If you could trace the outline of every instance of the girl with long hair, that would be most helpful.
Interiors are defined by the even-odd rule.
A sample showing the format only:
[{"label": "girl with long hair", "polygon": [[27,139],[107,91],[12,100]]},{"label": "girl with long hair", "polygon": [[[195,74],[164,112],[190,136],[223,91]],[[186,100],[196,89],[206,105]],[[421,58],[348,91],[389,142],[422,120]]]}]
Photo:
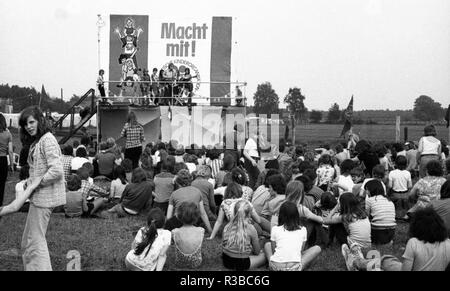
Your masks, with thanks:
[{"label": "girl with long hair", "polygon": [[328,218],[324,218],[324,224],[329,224],[334,226],[337,225],[342,225],[344,228],[334,229],[338,242],[342,244],[347,244],[351,247],[354,243],[361,248],[371,248],[371,225],[366,213],[362,208],[359,201],[356,196],[349,192],[344,192],[339,198],[339,203],[331,212]]},{"label": "girl with long hair", "polygon": [[[225,221],[229,222],[232,218],[234,214],[234,206],[238,201],[243,200],[242,196],[243,194],[242,187],[238,183],[232,182],[225,189],[224,199],[221,204],[219,209],[219,213],[213,229],[209,238],[210,240],[214,238]],[[251,204],[250,205],[252,208],[251,213],[251,217],[255,223],[261,223],[261,219]]]},{"label": "girl with long hair", "polygon": [[154,169],[155,163],[153,163],[153,159],[151,153],[152,147],[151,149],[151,144],[147,144],[142,153],[140,157],[139,164],[140,167],[146,172],[148,180],[149,179],[153,179],[154,177]]},{"label": "girl with long hair", "polygon": [[239,200],[234,206],[234,215],[229,223],[225,227],[223,233],[223,241],[222,243],[223,249],[222,257],[224,266],[228,269],[236,270],[240,271],[257,268],[263,265],[266,261],[266,257],[264,253],[261,249],[256,229],[254,227],[250,222],[252,210],[251,204],[245,200]]},{"label": "girl with long hair", "polygon": [[[297,207],[298,213],[303,226],[307,229],[308,239],[308,245],[313,245],[318,244],[323,246],[329,243],[328,235],[322,226],[323,222],[323,217],[317,215],[310,210],[305,204],[306,199],[305,192],[305,188],[302,182],[298,180],[294,180],[289,183],[286,188],[286,201],[294,203]],[[280,224],[275,220],[272,221],[272,226]],[[279,215],[275,216],[279,219]]]},{"label": "girl with long hair", "polygon": [[129,251],[124,260],[128,270],[143,271],[162,271],[166,260],[166,254],[171,242],[171,232],[164,229],[165,216],[161,209],[157,208],[153,208],[149,213],[147,221],[147,227],[142,227],[138,232],[132,244],[132,250]]},{"label": "girl with long hair", "polygon": [[20,114],[19,121],[21,140],[23,140],[31,142],[28,158],[28,163],[30,166],[28,183],[32,184],[35,179],[41,179],[39,187],[34,192],[30,199],[30,206],[22,239],[23,257],[24,266],[25,270],[52,270],[50,257],[45,236],[47,228],[53,208],[66,204],[64,173],[61,157],[62,157],[60,147],[56,139],[50,131],[44,116],[40,109],[35,106],[25,108]]},{"label": "girl with long hair", "polygon": [[305,206],[303,204],[304,198],[305,200],[305,195],[304,186],[302,182],[296,180],[289,182],[286,188],[286,201],[294,203],[297,207],[299,214],[300,218],[308,219],[315,222],[322,224],[323,220],[321,216],[316,215]]}]

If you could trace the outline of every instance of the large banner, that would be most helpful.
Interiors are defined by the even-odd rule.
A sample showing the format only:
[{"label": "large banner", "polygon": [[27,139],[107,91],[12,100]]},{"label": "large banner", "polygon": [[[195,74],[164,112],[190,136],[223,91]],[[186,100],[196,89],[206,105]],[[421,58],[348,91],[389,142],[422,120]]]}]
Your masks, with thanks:
[{"label": "large banner", "polygon": [[149,42],[149,67],[159,70],[168,71],[170,62],[174,65],[174,69],[178,72],[179,78],[186,73],[187,68],[192,77],[193,102],[200,104],[209,104],[209,101],[205,99],[195,99],[196,97],[209,96],[210,92],[210,88],[209,84],[201,82],[209,82],[210,78],[211,54],[211,42],[212,20],[210,17],[197,17],[194,19],[174,19],[169,17],[165,18],[158,18],[150,17]]},{"label": "large banner", "polygon": [[[180,18],[151,15],[147,16],[131,15],[110,15],[110,70],[109,79],[122,81],[116,84],[110,83],[109,88],[112,93],[117,96],[140,96],[139,87],[132,83],[138,77],[134,75],[134,70],[137,69],[137,74],[142,80],[143,70],[148,70],[150,76],[156,71],[151,78],[172,82],[165,87],[166,93],[170,92],[181,97],[186,101],[188,95],[192,96],[192,102],[204,105],[230,105],[231,79],[232,27],[232,17],[184,17]],[[188,85],[177,81],[186,82],[186,77],[190,80]],[[159,86],[163,86],[162,82]]]},{"label": "large banner", "polygon": [[109,89],[110,93],[116,96],[125,96],[134,95],[135,89],[141,87],[134,83],[135,77],[135,73],[142,74],[142,68],[147,67],[148,61],[148,24],[148,16],[134,15],[110,15],[110,32],[109,76],[109,81],[119,81],[109,83]]}]

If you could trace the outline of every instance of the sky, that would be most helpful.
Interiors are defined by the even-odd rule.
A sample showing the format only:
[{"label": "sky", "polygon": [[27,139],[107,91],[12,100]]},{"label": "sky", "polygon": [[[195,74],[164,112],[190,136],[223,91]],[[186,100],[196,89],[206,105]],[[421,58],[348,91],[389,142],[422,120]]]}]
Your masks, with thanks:
[{"label": "sky", "polygon": [[98,70],[97,43],[97,14],[101,14],[106,21],[110,14],[137,14],[185,16],[235,16],[233,24],[234,57],[232,64],[238,80],[248,82],[245,92],[251,103],[258,84],[269,81],[282,101],[290,87],[301,87],[307,109],[326,110],[335,102],[344,108],[354,94],[354,109],[412,109],[415,99],[421,95],[428,95],[445,107],[450,103],[450,0],[299,0],[258,1],[242,0],[145,1],[141,0],[114,1],[100,0],[83,1],[69,0],[50,1],[0,0],[0,53],[2,60],[0,67],[0,83],[13,85],[32,86],[40,90],[42,83],[52,96],[59,97],[62,87],[66,101],[74,94],[81,95],[90,88],[94,88]]}]

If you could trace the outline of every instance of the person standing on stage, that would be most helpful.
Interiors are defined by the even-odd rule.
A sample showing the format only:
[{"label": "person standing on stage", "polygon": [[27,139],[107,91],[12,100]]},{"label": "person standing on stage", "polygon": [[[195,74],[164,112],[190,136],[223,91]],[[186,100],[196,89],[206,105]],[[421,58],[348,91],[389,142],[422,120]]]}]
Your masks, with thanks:
[{"label": "person standing on stage", "polygon": [[236,91],[236,97],[235,102],[236,100],[236,106],[244,106],[244,104],[242,104],[243,99],[242,95],[242,91],[240,90],[239,86],[237,86],[235,87]]},{"label": "person standing on stage", "polygon": [[49,252],[46,239],[46,233],[52,211],[56,207],[66,204],[65,183],[61,152],[60,147],[55,137],[50,131],[42,111],[36,106],[31,106],[23,110],[20,115],[19,120],[20,132],[22,136],[20,140],[25,140],[30,141],[30,146],[28,158],[29,170],[29,178],[26,185],[33,185],[36,179],[41,180],[30,199],[30,205],[21,243],[24,268],[26,271],[37,270],[43,271],[52,269]]},{"label": "person standing on stage", "polygon": [[175,90],[174,86],[176,82],[177,78],[177,72],[173,63],[169,63],[167,70],[165,70],[163,74],[164,76],[165,82],[166,80],[167,89],[165,93],[165,97],[174,97],[172,96],[178,92],[174,92]]},{"label": "person standing on stage", "polygon": [[153,104],[158,105],[159,103],[158,97],[160,96],[159,87],[159,81],[158,70],[157,68],[153,68],[152,75],[150,76],[151,82],[151,88],[150,93],[153,98],[152,99]]},{"label": "person standing on stage", "polygon": [[97,79],[97,85],[100,95],[102,98],[102,102],[106,102],[106,97],[104,85],[104,80],[103,76],[104,74],[104,70],[102,69],[100,70],[99,71],[99,75]]},{"label": "person standing on stage", "polygon": [[151,79],[148,69],[144,69],[143,72],[143,76],[142,76],[140,85],[142,96],[144,97],[143,104],[144,105],[150,105],[151,100],[150,96],[151,92],[150,93]]},{"label": "person standing on stage", "polygon": [[142,152],[142,145],[145,140],[144,135],[144,130],[142,126],[137,121],[136,116],[134,112],[130,112],[127,119],[127,122],[123,128],[121,134],[121,136],[126,138],[125,151],[125,157],[131,160],[133,164],[133,169],[138,167],[139,158]]}]

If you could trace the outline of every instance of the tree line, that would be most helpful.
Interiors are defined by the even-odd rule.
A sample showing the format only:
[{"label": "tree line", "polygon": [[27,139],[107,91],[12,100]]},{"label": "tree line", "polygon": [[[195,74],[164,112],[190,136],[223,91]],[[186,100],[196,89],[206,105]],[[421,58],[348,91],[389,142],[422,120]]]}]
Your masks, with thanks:
[{"label": "tree line", "polygon": [[[345,120],[344,115],[344,110],[340,108],[339,104],[333,103],[327,111],[313,110],[309,110],[305,105],[306,97],[301,93],[301,88],[295,87],[289,89],[283,100],[287,105],[286,109],[279,109],[280,99],[269,81],[258,85],[254,97],[254,106],[248,108],[248,113],[265,114],[277,114],[288,116],[293,119],[295,123],[303,122],[320,123],[341,123]],[[43,84],[40,92],[33,87],[21,87],[16,85],[0,84],[0,98],[9,98],[12,100],[13,112],[18,113],[26,107],[30,105],[40,105],[42,110],[61,113],[65,113],[75,102],[79,100],[80,96],[73,95],[69,101],[65,101],[60,98],[51,97],[46,91]],[[435,101],[430,96],[422,95],[415,99],[412,111],[399,111],[394,114],[401,115],[402,121],[425,121],[427,122],[443,120],[446,110],[441,104]],[[385,119],[393,114],[385,114],[389,110],[384,111],[380,110],[373,111],[369,110],[354,112],[353,119],[353,123],[358,124],[367,123],[365,124],[378,123],[380,119]],[[88,100],[86,100],[86,106],[88,106]]]},{"label": "tree line", "polygon": [[[301,93],[301,88],[295,87],[289,89],[283,100],[287,105],[286,110],[280,110],[279,105],[280,99],[269,81],[258,85],[254,96],[254,107],[249,111],[259,114],[281,114],[287,112],[283,115],[289,115],[297,123],[301,122],[322,123],[343,123],[345,120],[344,114],[345,110],[340,108],[339,104],[333,103],[327,111],[313,110],[309,111],[305,104],[306,97]],[[443,108],[441,104],[435,101],[430,96],[422,95],[415,99],[412,110],[395,111],[395,115],[400,115],[404,121],[417,121],[436,122],[443,121],[447,108]],[[371,112],[362,111],[354,112],[353,117],[353,123],[358,124],[374,124],[387,117],[394,114],[386,114],[390,109],[385,110],[370,110]]]},{"label": "tree line", "polygon": [[54,112],[63,113],[67,112],[74,103],[79,100],[80,96],[74,95],[72,97],[69,101],[65,101],[60,98],[52,97],[46,92],[44,85],[42,85],[40,92],[33,87],[23,87],[15,85],[10,86],[9,84],[0,84],[0,99],[9,99],[12,101],[13,109],[13,113],[18,113],[28,106],[33,105],[40,106],[43,111],[49,111]]}]

